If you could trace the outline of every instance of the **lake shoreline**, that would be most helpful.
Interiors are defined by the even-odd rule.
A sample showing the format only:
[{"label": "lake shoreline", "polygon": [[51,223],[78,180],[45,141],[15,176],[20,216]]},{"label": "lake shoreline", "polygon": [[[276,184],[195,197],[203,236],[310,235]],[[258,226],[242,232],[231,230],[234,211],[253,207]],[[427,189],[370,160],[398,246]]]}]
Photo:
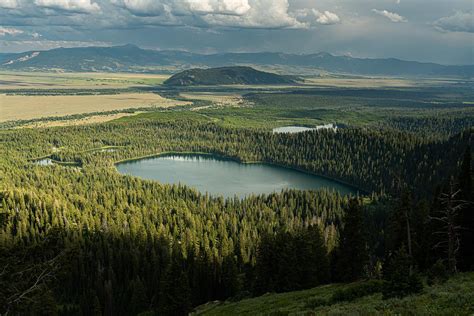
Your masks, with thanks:
[{"label": "lake shoreline", "polygon": [[115,170],[121,174],[117,169],[117,165],[120,164],[137,161],[148,159],[170,156],[175,155],[199,155],[206,156],[219,159],[220,160],[225,160],[232,161],[243,164],[256,164],[267,165],[286,169],[303,173],[309,175],[320,177],[324,179],[336,182],[336,183],[344,185],[352,189],[357,192],[357,195],[361,194],[364,195],[369,195],[370,192],[344,181],[304,169],[298,167],[285,165],[273,162],[257,160],[253,161],[244,161],[239,158],[218,154],[206,152],[180,151],[168,151],[164,152],[147,155],[114,161]]}]

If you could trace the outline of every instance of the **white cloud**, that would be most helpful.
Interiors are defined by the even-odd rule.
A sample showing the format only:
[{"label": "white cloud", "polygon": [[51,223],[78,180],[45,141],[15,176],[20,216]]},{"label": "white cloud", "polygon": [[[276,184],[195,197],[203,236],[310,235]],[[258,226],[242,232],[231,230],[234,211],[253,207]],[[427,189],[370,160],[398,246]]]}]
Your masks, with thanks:
[{"label": "white cloud", "polygon": [[386,10],[382,10],[372,9],[372,12],[385,17],[391,20],[392,22],[397,23],[403,22],[407,22],[407,20],[403,17],[396,13],[390,12]]},{"label": "white cloud", "polygon": [[470,12],[464,12],[458,11],[453,15],[446,17],[441,18],[434,22],[434,26],[440,31],[453,32],[463,32],[474,33],[474,13]]},{"label": "white cloud", "polygon": [[229,27],[254,28],[306,28],[310,25],[306,23],[298,20],[294,15],[289,12],[289,5],[287,0],[249,0],[250,9],[243,15],[239,16],[234,16],[218,14],[209,14],[202,17],[205,22],[210,25]]},{"label": "white cloud", "polygon": [[288,0],[110,0],[113,4],[127,10],[133,15],[139,17],[146,17],[149,24],[169,25],[210,26],[252,28],[306,28],[310,25],[304,21],[299,21],[293,13],[289,12],[289,5]]},{"label": "white cloud", "polygon": [[111,3],[126,9],[131,13],[138,16],[156,16],[161,15],[165,13],[166,9],[165,5],[161,1],[145,0],[112,0]]},{"label": "white cloud", "polygon": [[312,10],[316,18],[316,22],[323,25],[330,25],[340,23],[340,19],[338,15],[329,11],[320,12],[320,11],[314,9]]},{"label": "white cloud", "polygon": [[0,36],[7,36],[5,35],[15,36],[24,33],[23,31],[18,29],[13,28],[9,28],[1,27],[0,25]]},{"label": "white cloud", "polygon": [[66,11],[76,13],[95,13],[101,10],[100,6],[96,3],[89,0],[35,0],[34,3],[38,6],[44,8],[56,10]]},{"label": "white cloud", "polygon": [[303,22],[309,27],[316,24],[325,25],[332,25],[337,24],[341,22],[341,20],[338,15],[334,13],[329,11],[325,11],[321,12],[315,9],[301,9],[291,13],[298,21]]},{"label": "white cloud", "polygon": [[[121,28],[158,25],[163,26],[186,26],[203,28],[218,27],[230,28],[297,29],[307,29],[317,24],[326,25],[339,23],[340,19],[338,15],[330,11],[320,11],[309,8],[298,10],[290,6],[290,0],[27,0],[30,2],[18,2],[25,15],[38,16],[46,14],[50,16],[57,16],[55,23],[86,28],[92,26],[96,28],[112,28],[117,27]],[[99,20],[95,20],[98,15],[76,15],[71,13],[95,13],[104,11]],[[303,16],[298,11],[304,11]]]},{"label": "white cloud", "polygon": [[248,12],[251,8],[248,0],[111,0],[111,3],[126,9],[136,16],[156,16],[166,14],[171,14],[180,16],[191,15],[221,14],[224,15],[242,15]]},{"label": "white cloud", "polygon": [[18,1],[16,0],[0,0],[0,8],[9,9],[14,9],[18,7]]},{"label": "white cloud", "polygon": [[247,0],[187,0],[183,2],[185,2],[191,12],[218,14],[242,15],[248,12],[252,8]]}]

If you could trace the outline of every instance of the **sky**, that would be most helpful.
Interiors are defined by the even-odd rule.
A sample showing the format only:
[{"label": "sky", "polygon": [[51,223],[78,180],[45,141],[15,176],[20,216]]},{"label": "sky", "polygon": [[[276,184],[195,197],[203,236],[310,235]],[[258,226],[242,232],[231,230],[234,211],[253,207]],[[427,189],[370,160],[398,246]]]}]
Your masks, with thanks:
[{"label": "sky", "polygon": [[271,51],[302,54],[321,52],[367,58],[393,58],[449,64],[474,64],[474,0],[0,0],[0,52],[18,52],[62,47],[123,45],[128,43],[151,49],[176,49],[202,53]]}]

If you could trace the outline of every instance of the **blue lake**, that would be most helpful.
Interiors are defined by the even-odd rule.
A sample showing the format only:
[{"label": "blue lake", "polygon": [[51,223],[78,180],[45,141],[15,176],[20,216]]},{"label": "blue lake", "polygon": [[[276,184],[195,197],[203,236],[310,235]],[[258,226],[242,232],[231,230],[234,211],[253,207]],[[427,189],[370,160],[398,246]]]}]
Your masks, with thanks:
[{"label": "blue lake", "polygon": [[123,174],[131,175],[146,179],[156,180],[162,183],[175,184],[181,183],[194,188],[203,193],[207,192],[213,195],[221,195],[225,197],[243,197],[247,195],[277,192],[287,188],[306,190],[326,188],[337,190],[342,194],[356,193],[357,189],[332,180],[295,170],[267,164],[244,164],[231,160],[214,156],[193,154],[173,154],[120,163],[116,165],[119,172]]}]

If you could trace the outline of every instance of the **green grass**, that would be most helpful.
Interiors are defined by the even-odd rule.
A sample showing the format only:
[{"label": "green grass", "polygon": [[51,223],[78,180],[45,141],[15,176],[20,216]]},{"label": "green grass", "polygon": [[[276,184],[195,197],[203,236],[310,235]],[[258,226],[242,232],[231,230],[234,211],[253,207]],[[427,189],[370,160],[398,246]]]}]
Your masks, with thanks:
[{"label": "green grass", "polygon": [[355,284],[334,284],[322,286],[307,290],[276,294],[268,294],[258,297],[235,302],[214,302],[203,305],[195,309],[195,314],[200,315],[472,315],[474,311],[474,272],[457,275],[443,284],[425,288],[422,293],[400,299],[393,299],[383,300],[380,293],[360,298],[350,302],[341,302],[330,305],[325,305],[331,298],[335,291],[353,286]]},{"label": "green grass", "polygon": [[256,106],[251,108],[233,108],[209,109],[198,111],[201,113],[214,118],[226,126],[237,127],[249,127],[272,128],[291,125],[299,125],[311,127],[323,124],[332,123],[340,123],[354,125],[362,125],[376,122],[382,119],[380,115],[369,112],[345,111],[341,111],[337,109],[318,108],[308,109],[292,107],[285,109],[266,106]]},{"label": "green grass", "polygon": [[[364,97],[330,96],[310,95],[294,93],[284,94],[280,93],[274,94],[269,93],[265,94],[254,94],[245,98],[251,106],[235,107],[227,107],[213,106],[212,102],[195,101],[194,106],[182,107],[171,110],[149,113],[121,119],[121,121],[141,119],[145,118],[158,120],[187,119],[218,123],[226,127],[255,128],[271,129],[277,127],[292,125],[312,127],[323,124],[334,123],[355,126],[389,126],[389,121],[395,118],[410,119],[433,118],[444,118],[452,121],[474,117],[474,109],[468,105],[455,103],[449,100],[437,103],[433,103],[417,100],[395,99],[381,99]],[[440,131],[445,130],[444,126],[439,126]],[[199,110],[199,105],[207,105]],[[374,91],[375,95],[381,91]],[[189,111],[192,107],[195,111]]]}]

